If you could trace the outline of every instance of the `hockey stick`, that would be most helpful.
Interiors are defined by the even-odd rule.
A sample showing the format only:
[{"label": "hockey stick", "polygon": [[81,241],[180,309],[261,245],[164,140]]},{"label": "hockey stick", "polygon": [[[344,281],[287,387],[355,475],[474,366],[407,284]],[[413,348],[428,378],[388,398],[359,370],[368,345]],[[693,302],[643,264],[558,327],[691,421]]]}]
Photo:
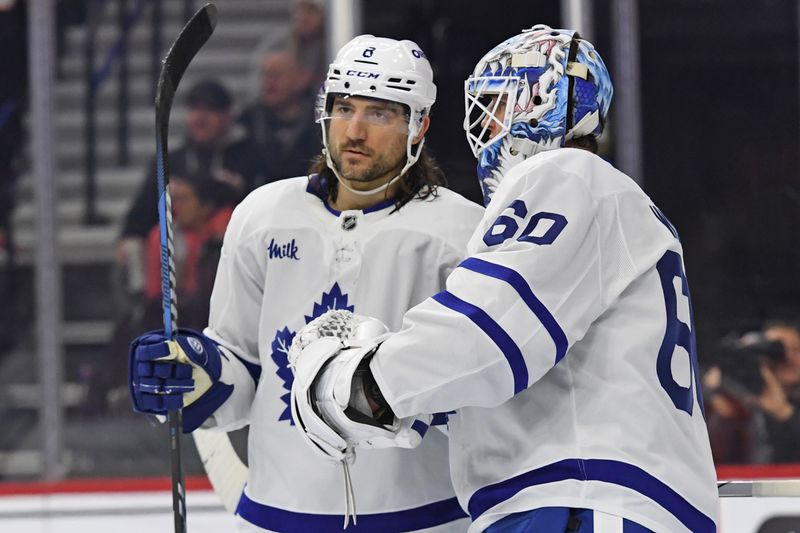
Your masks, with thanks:
[{"label": "hockey stick", "polygon": [[[158,82],[155,101],[156,113],[156,166],[159,196],[159,217],[163,320],[166,337],[174,340],[177,333],[176,281],[175,274],[171,198],[168,188],[169,180],[168,142],[169,116],[175,93],[181,78],[192,59],[214,31],[217,19],[217,12],[214,4],[205,4],[185,25],[163,60]],[[186,533],[186,517],[185,490],[180,451],[180,435],[182,428],[181,409],[167,413],[170,439],[171,484],[173,500],[174,530],[178,533]]]},{"label": "hockey stick", "polygon": [[239,457],[235,450],[227,433],[203,429],[196,429],[192,433],[198,453],[201,459],[209,480],[215,492],[228,512],[235,514],[241,496],[248,478],[248,468]]}]

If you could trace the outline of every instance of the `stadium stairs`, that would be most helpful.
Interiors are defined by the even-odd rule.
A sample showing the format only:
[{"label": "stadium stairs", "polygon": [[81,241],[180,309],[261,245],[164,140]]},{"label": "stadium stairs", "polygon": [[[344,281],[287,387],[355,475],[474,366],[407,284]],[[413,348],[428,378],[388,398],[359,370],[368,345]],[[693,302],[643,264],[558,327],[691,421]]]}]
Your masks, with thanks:
[{"label": "stadium stairs", "polygon": [[[146,172],[146,166],[155,154],[154,111],[152,99],[150,2],[146,2],[141,16],[129,34],[130,164],[121,168],[116,161],[117,90],[116,66],[100,88],[97,99],[97,211],[107,222],[91,225],[84,223],[85,201],[84,131],[86,120],[84,104],[86,85],[83,74],[86,28],[82,26],[69,29],[58,81],[54,89],[56,114],[54,119],[57,172],[57,218],[59,257],[62,265],[64,370],[63,405],[67,408],[66,465],[68,475],[103,475],[103,466],[96,463],[105,454],[119,458],[121,448],[89,451],[83,449],[89,425],[78,431],[70,427],[70,414],[92,408],[87,398],[91,373],[100,368],[109,357],[126,357],[126,353],[107,353],[114,326],[113,317],[119,315],[112,297],[111,277],[115,242],[123,217]],[[17,303],[4,318],[5,329],[12,331],[14,339],[0,340],[6,350],[0,353],[0,408],[8,430],[0,440],[0,479],[35,478],[41,468],[35,419],[39,398],[36,381],[36,347],[33,341],[35,236],[37,215],[34,200],[34,185],[30,175],[24,175],[18,183],[16,206],[13,217],[18,265],[13,282]],[[261,39],[285,30],[289,22],[289,0],[226,0],[217,2],[219,21],[214,35],[190,65],[180,85],[183,90],[204,77],[218,78],[233,92],[237,106],[245,105],[254,91],[252,80],[253,52]],[[101,65],[118,38],[116,2],[106,2],[96,37],[96,65]],[[162,32],[163,54],[182,26],[183,2],[178,0],[162,1],[164,26]],[[185,111],[179,88],[171,117],[170,146],[175,148],[181,141]],[[141,475],[143,464],[134,460],[130,468]],[[100,427],[96,430],[114,432],[122,428]],[[35,149],[29,149],[28,159],[35,157]],[[127,445],[134,454],[135,442]],[[137,2],[129,1],[130,10]]]}]

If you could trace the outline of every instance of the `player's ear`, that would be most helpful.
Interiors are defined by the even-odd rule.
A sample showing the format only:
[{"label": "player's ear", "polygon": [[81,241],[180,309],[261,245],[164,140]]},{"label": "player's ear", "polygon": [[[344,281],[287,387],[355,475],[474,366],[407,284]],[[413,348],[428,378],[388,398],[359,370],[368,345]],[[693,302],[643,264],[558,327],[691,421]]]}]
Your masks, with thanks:
[{"label": "player's ear", "polygon": [[419,130],[417,134],[414,138],[412,144],[416,144],[420,142],[427,132],[429,128],[430,124],[430,120],[429,116],[423,116]]}]

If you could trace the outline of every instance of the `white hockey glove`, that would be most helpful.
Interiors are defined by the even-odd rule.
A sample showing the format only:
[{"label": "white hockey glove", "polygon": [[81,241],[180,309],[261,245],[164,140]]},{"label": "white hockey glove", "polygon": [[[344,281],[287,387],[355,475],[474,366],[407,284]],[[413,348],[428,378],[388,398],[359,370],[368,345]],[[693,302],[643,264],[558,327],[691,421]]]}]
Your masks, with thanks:
[{"label": "white hockey glove", "polygon": [[369,373],[368,362],[380,345],[390,334],[380,321],[340,310],[328,312],[311,322],[297,334],[289,353],[289,360],[294,370],[295,377],[291,393],[291,404],[293,417],[304,439],[316,453],[328,459],[350,462],[354,459],[354,448],[417,447],[430,424],[430,416],[423,415],[401,419],[396,418],[388,406],[374,414],[367,399],[381,396]]}]

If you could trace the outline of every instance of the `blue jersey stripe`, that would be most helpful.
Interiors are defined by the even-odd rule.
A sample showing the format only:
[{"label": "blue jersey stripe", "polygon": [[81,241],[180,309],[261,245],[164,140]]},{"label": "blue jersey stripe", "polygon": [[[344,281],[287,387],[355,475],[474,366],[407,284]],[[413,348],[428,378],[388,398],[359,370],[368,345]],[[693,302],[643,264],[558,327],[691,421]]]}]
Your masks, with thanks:
[{"label": "blue jersey stripe", "polygon": [[[239,361],[243,364],[253,380],[256,385],[257,385],[260,379],[262,368],[260,364],[255,364],[248,361],[234,354]],[[224,351],[219,353],[224,356]]]},{"label": "blue jersey stripe", "polygon": [[572,458],[559,461],[482,488],[475,492],[469,501],[468,508],[473,520],[494,506],[509,499],[522,490],[528,487],[567,480],[592,481],[604,482],[628,488],[641,494],[658,504],[694,533],[713,533],[717,530],[714,521],[692,505],[680,495],[667,485],[637,466],[614,460],[590,459],[578,459]]},{"label": "blue jersey stripe", "polygon": [[454,414],[456,411],[451,411],[447,413],[435,413],[432,415],[431,426],[443,425],[447,425],[449,421],[449,414]]},{"label": "blue jersey stripe", "polygon": [[568,341],[566,335],[550,312],[535,295],[530,287],[523,277],[513,269],[473,257],[469,257],[458,266],[477,273],[498,279],[506,282],[514,288],[520,297],[543,325],[555,344],[556,350],[554,364],[558,363],[565,355],[568,347]]},{"label": "blue jersey stripe", "polygon": [[[578,531],[582,533],[593,533],[595,529],[594,523],[595,511],[591,509],[563,507],[544,507],[533,510],[515,513],[507,516],[489,526],[484,533],[517,533],[530,530],[533,526],[538,531],[558,532],[569,531]],[[622,533],[654,533],[653,531],[632,521],[622,518]],[[578,530],[569,527],[572,520],[576,521],[580,524]]]},{"label": "blue jersey stripe", "polygon": [[465,315],[483,331],[499,348],[507,360],[512,372],[514,383],[514,395],[528,388],[528,370],[521,352],[519,348],[510,336],[486,313],[478,307],[462,300],[448,291],[443,291],[431,297],[436,301],[452,310]]},{"label": "blue jersey stripe", "polygon": [[419,434],[421,438],[424,438],[429,426],[420,420],[415,420],[412,424],[411,429],[415,431]]},{"label": "blue jersey stripe", "polygon": [[[351,523],[346,531],[350,533],[381,531],[387,533],[396,533],[429,528],[467,517],[459,505],[457,499],[453,498],[399,511],[369,514],[357,514],[357,526]],[[237,507],[236,514],[253,524],[266,529],[288,533],[305,533],[309,532],[322,533],[341,533],[344,520],[344,515],[303,513],[290,511],[257,503],[243,493]]]},{"label": "blue jersey stripe", "polygon": [[651,205],[650,208],[653,213],[656,217],[670,232],[675,238],[679,238],[678,232],[672,224],[658,207]]}]

